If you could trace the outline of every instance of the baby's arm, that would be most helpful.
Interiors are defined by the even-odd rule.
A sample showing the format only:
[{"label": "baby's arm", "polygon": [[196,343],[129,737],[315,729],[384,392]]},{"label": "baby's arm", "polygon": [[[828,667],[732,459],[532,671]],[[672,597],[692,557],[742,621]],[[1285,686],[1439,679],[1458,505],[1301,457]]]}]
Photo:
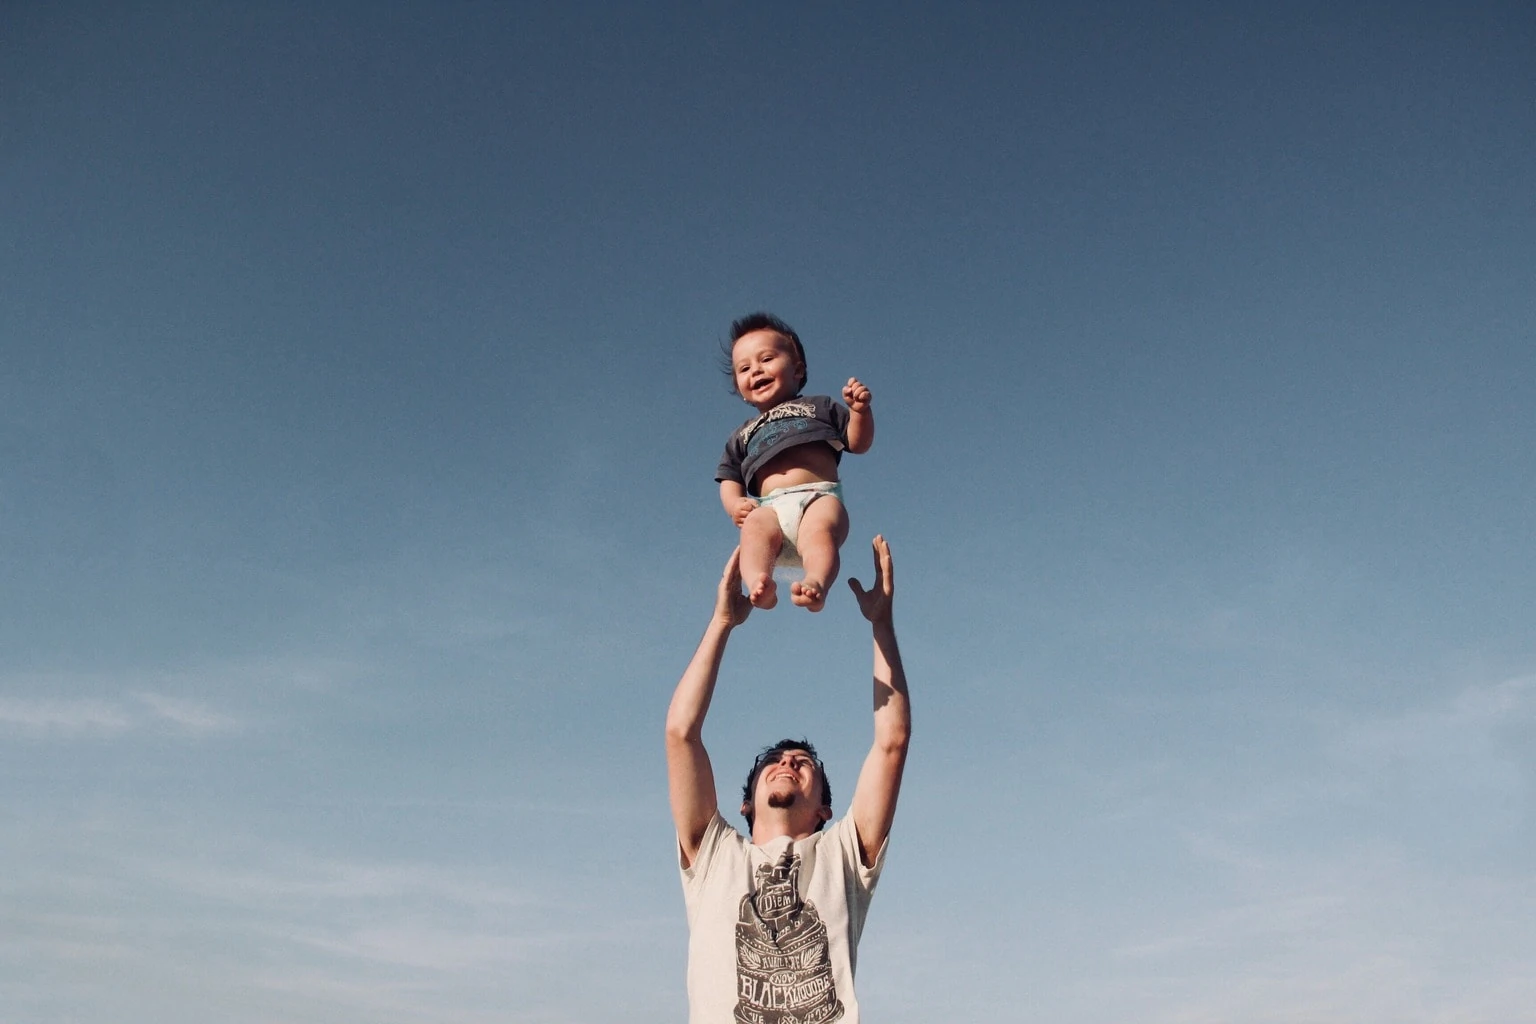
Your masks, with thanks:
[{"label": "baby's arm", "polygon": [[739,529],[746,518],[757,506],[757,502],[746,495],[744,486],[740,482],[731,480],[721,480],[720,485],[720,496],[723,508]]},{"label": "baby's arm", "polygon": [[867,452],[873,444],[875,428],[871,407],[872,396],[871,391],[856,378],[850,378],[843,389],[842,396],[849,410],[850,416],[847,428],[847,450],[855,454],[861,454]]}]

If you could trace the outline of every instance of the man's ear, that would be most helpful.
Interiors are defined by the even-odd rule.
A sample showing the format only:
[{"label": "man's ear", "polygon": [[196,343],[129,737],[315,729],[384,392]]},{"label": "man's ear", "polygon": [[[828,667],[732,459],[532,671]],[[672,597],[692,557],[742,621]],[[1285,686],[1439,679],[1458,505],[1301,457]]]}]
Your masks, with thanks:
[{"label": "man's ear", "polygon": [[817,813],[820,820],[824,822],[830,821],[833,814],[831,806],[823,804],[818,807]]},{"label": "man's ear", "polygon": [[740,812],[744,818],[749,818],[750,804],[748,801],[743,801],[740,808]]}]

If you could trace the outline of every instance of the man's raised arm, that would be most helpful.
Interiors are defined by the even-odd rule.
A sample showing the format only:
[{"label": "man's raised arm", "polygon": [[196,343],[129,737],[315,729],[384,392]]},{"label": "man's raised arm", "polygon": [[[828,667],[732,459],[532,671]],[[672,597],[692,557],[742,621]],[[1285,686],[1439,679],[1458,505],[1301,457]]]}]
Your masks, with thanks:
[{"label": "man's raised arm", "polygon": [[881,535],[873,540],[876,579],[868,592],[855,578],[848,581],[856,597],[862,614],[872,623],[874,648],[874,742],[861,770],[850,807],[866,868],[873,864],[888,835],[894,816],[910,739],[911,723],[908,690],[892,620],[893,568],[889,546]]},{"label": "man's raised arm", "polygon": [[706,829],[718,806],[712,766],[702,740],[702,727],[710,705],[725,647],[731,630],[745,620],[752,606],[742,591],[738,548],[728,560],[718,589],[716,607],[707,630],[675,690],[666,720],[666,745],[670,799],[684,867],[691,866]]}]

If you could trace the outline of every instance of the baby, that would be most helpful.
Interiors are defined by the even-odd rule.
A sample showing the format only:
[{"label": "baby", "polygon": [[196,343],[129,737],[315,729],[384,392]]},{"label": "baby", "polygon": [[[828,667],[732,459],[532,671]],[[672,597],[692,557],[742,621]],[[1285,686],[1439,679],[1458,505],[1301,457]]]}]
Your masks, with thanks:
[{"label": "baby", "polygon": [[777,586],[772,574],[775,564],[804,567],[804,578],[791,584],[792,603],[819,612],[839,568],[839,550],[848,533],[849,522],[841,497],[838,466],[843,450],[859,454],[869,451],[875,435],[870,390],[854,377],[841,389],[846,408],[827,396],[801,396],[807,378],[804,349],[796,333],[780,319],[767,313],[754,313],[732,323],[731,371],[736,392],[759,413],[731,435],[716,474],[723,508],[741,530],[740,570],[753,606],[766,609],[777,605]]}]

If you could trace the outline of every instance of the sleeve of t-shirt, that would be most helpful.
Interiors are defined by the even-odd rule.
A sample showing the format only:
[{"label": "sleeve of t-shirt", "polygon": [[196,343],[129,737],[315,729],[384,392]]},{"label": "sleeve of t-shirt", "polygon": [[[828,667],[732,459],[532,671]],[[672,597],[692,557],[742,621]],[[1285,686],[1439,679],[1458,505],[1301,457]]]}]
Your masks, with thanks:
[{"label": "sleeve of t-shirt", "polygon": [[733,433],[725,446],[724,452],[715,475],[715,482],[732,481],[746,485],[741,472],[743,456],[737,433]]},{"label": "sleeve of t-shirt", "polygon": [[738,835],[717,811],[706,827],[698,849],[691,863],[683,867],[681,844],[676,848],[687,913],[691,924],[696,907],[696,901],[723,845],[731,841],[731,837]]},{"label": "sleeve of t-shirt", "polygon": [[847,442],[847,430],[851,415],[847,407],[829,397],[827,401],[826,419],[836,428],[839,437],[846,448]]},{"label": "sleeve of t-shirt", "polygon": [[848,865],[848,882],[851,887],[867,895],[873,892],[882,871],[889,837],[883,842],[871,865],[866,868],[863,864],[861,846],[854,821],[851,815],[846,815],[832,827],[832,834],[843,853],[844,863]]}]

